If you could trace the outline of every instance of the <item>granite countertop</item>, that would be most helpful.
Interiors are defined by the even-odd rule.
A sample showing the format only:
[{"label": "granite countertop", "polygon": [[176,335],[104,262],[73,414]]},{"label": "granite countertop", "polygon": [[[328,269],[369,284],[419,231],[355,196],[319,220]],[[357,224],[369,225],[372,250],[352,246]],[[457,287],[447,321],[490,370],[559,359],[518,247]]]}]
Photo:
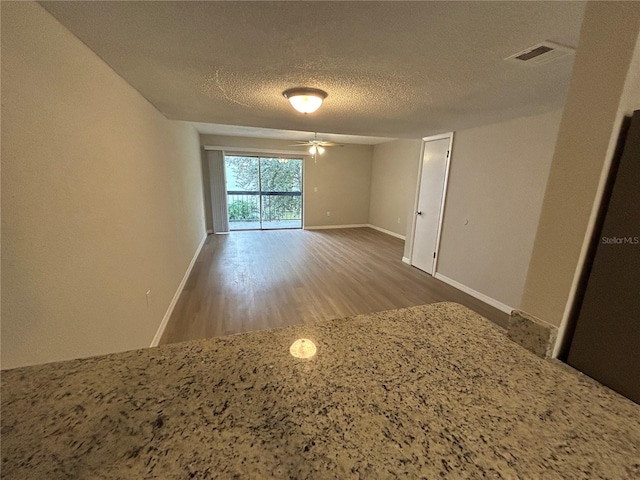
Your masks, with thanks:
[{"label": "granite countertop", "polygon": [[[640,478],[640,406],[557,362],[542,360],[509,340],[499,328],[468,309],[454,303],[441,303],[319,323],[191,342],[79,360],[16,369],[2,372],[2,479],[241,478],[346,479],[368,478]],[[288,349],[299,338],[311,339],[318,349],[311,359],[294,358]]]}]

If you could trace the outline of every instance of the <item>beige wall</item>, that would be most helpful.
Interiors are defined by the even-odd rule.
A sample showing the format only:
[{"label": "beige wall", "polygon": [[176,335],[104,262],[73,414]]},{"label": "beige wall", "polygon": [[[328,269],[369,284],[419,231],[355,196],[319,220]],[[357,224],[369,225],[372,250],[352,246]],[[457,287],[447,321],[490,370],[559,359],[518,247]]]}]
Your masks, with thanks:
[{"label": "beige wall", "polygon": [[536,231],[544,192],[561,116],[561,110],[546,114],[455,132],[451,161],[450,174],[437,272],[512,308],[519,308]]},{"label": "beige wall", "polygon": [[[305,203],[304,220],[305,227],[337,225],[367,224],[369,220],[369,204],[373,147],[368,145],[349,145],[327,148],[323,155],[318,155],[316,164],[304,148],[291,147],[292,141],[209,135],[200,135],[202,145],[250,148],[269,150],[299,150],[304,156],[304,199]],[[328,210],[331,216],[325,215]]]},{"label": "beige wall", "polygon": [[400,235],[405,236],[408,224],[413,218],[412,214],[414,206],[416,186],[422,143],[420,139],[414,140],[397,140],[376,145],[373,150],[373,157],[371,183],[371,192],[369,212],[369,223]]},{"label": "beige wall", "polygon": [[[634,48],[634,51],[623,90],[616,120],[616,125],[622,122],[622,116],[631,116],[635,110],[640,109],[640,31]],[[614,133],[619,129],[614,127]],[[612,140],[616,140],[614,135]]]},{"label": "beige wall", "polygon": [[[191,126],[170,122],[40,6],[34,3],[2,3],[2,368],[8,368],[145,347],[149,345],[204,233],[202,187],[198,134]],[[146,291],[151,289],[151,307],[147,308]]]},{"label": "beige wall", "polygon": [[[621,100],[640,26],[640,3],[628,2],[589,2],[586,8],[568,96],[564,110],[527,279],[521,308],[547,322],[558,326],[566,317],[576,279],[582,264],[585,242],[588,238],[593,220],[593,211],[599,200],[599,187],[611,161],[613,143],[620,133]],[[629,88],[637,88],[637,77],[629,79]],[[629,102],[625,95],[622,102]]]}]

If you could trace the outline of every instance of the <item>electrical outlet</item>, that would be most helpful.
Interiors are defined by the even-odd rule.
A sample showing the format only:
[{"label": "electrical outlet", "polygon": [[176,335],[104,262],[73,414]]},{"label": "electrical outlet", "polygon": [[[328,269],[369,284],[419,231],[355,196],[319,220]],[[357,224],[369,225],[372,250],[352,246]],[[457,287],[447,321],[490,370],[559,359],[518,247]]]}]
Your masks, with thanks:
[{"label": "electrical outlet", "polygon": [[399,216],[397,219],[397,223],[400,224],[401,220]]},{"label": "electrical outlet", "polygon": [[146,296],[147,308],[151,308],[151,291],[150,289],[146,292]]},{"label": "electrical outlet", "polygon": [[314,192],[317,192],[318,191],[318,187],[314,187]]},{"label": "electrical outlet", "polygon": [[329,218],[330,215],[330,211],[327,211],[326,214]]}]

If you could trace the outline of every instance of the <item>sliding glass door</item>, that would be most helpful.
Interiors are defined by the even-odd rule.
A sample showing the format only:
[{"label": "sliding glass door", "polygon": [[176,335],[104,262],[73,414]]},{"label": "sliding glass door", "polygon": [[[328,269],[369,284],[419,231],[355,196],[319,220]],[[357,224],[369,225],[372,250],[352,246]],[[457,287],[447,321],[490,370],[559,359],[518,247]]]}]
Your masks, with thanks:
[{"label": "sliding glass door", "polygon": [[225,166],[228,210],[230,230],[274,229],[289,228],[302,228],[302,159],[234,155],[225,155]]},{"label": "sliding glass door", "polygon": [[287,228],[302,228],[302,159],[275,158],[259,158],[262,229]]}]

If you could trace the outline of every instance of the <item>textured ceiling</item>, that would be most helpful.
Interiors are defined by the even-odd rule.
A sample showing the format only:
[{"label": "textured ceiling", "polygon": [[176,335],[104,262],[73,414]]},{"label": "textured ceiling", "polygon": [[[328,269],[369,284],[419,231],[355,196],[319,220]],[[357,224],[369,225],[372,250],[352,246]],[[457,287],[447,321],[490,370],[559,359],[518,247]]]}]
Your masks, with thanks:
[{"label": "textured ceiling", "polygon": [[[505,62],[503,58],[546,39],[570,47],[577,46],[584,2],[141,2],[120,2],[42,2],[43,6],[170,119],[229,125],[375,136],[412,138],[540,113],[563,106],[571,73],[572,56],[537,68]],[[293,110],[280,92],[293,86],[313,86],[327,91],[330,95],[318,112],[305,116]]]}]

